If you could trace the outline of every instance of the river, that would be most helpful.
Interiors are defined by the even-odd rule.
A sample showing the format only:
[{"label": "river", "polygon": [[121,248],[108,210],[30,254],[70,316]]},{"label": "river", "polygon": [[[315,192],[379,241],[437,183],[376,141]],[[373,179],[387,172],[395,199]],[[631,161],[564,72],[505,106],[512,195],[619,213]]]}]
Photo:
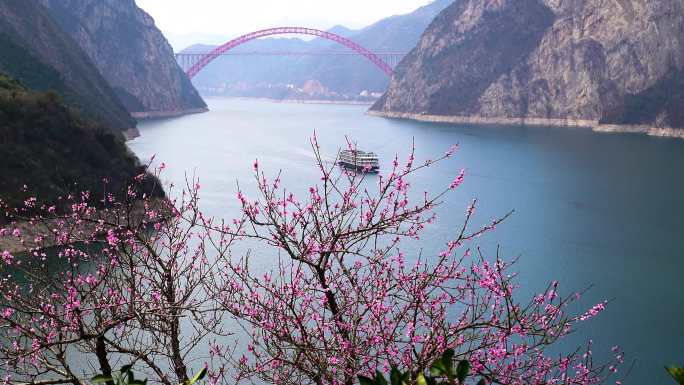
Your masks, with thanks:
[{"label": "river", "polygon": [[142,160],[154,156],[168,165],[163,180],[181,184],[189,174],[200,177],[202,188],[202,208],[210,215],[230,217],[237,213],[236,180],[249,189],[252,184],[252,163],[256,158],[271,174],[282,168],[285,184],[299,190],[318,181],[308,140],[315,129],[324,152],[332,158],[347,136],[361,148],[376,151],[386,166],[395,153],[404,154],[414,141],[418,160],[441,156],[454,142],[461,145],[456,157],[420,173],[413,181],[418,190],[437,190],[449,184],[463,167],[466,171],[466,181],[439,209],[440,218],[420,244],[426,251],[437,250],[461,223],[468,199],[479,198],[478,217],[483,223],[515,208],[515,215],[479,242],[492,254],[498,244],[509,258],[521,257],[516,267],[524,296],[543,290],[549,281],[558,279],[565,294],[593,286],[581,302],[586,307],[605,299],[611,300],[606,311],[585,324],[567,341],[574,347],[592,338],[596,357],[605,356],[615,344],[624,349],[627,362],[621,371],[632,370],[622,384],[672,384],[662,366],[684,362],[684,141],[633,135],[599,134],[583,129],[508,127],[471,127],[390,120],[366,116],[364,106],[298,104],[236,99],[209,99],[210,112],[173,119],[148,121],[139,125],[141,136],[128,144]]}]

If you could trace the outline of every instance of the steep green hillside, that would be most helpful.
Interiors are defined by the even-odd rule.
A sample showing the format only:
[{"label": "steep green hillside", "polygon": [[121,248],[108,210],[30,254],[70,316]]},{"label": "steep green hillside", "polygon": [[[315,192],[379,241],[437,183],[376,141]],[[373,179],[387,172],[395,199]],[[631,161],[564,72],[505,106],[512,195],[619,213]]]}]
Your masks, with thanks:
[{"label": "steep green hillside", "polygon": [[31,89],[42,91],[53,89],[63,96],[66,103],[79,109],[85,116],[96,119],[116,131],[120,131],[135,127],[135,122],[119,100],[110,86],[90,60],[68,34],[63,31],[51,18],[43,7],[34,0],[1,0],[0,5],[0,71],[13,76]]},{"label": "steep green hillside", "polygon": [[62,104],[59,97],[54,91],[42,92],[30,91],[11,78],[0,74],[0,160],[0,199],[13,205],[20,204],[26,195],[20,192],[24,185],[28,185],[28,193],[37,197],[42,201],[57,202],[57,198],[71,192],[91,190],[94,196],[101,196],[104,177],[110,181],[107,191],[119,191],[130,178],[142,171],[135,157],[129,152],[120,136],[98,124],[89,122],[79,117],[75,111]]}]

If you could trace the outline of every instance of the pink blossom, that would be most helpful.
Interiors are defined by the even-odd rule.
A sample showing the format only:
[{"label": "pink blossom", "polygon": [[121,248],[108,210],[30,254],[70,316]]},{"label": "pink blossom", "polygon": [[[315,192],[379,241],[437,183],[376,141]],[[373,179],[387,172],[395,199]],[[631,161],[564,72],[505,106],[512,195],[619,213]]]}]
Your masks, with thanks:
[{"label": "pink blossom", "polygon": [[450,189],[454,190],[460,186],[464,180],[465,172],[465,171],[466,170],[462,169],[459,174],[453,182],[451,183],[450,188]]},{"label": "pink blossom", "polygon": [[598,315],[601,311],[605,310],[605,305],[607,304],[607,300],[603,302],[598,304],[594,306],[584,314],[578,318],[581,319],[579,320],[585,321]]},{"label": "pink blossom", "polygon": [[450,148],[445,154],[444,156],[448,158],[449,157],[453,156],[454,152],[455,154],[459,147],[459,144],[455,144],[450,147]]},{"label": "pink blossom", "polygon": [[111,247],[115,247],[118,245],[119,241],[119,239],[116,234],[115,231],[110,229],[107,233],[106,239],[108,243]]},{"label": "pink blossom", "polygon": [[10,265],[11,265],[14,259],[14,258],[10,252],[6,250],[2,252],[2,259],[5,264]]},{"label": "pink blossom", "polygon": [[152,300],[156,303],[160,303],[161,301],[161,294],[157,291],[153,291],[151,294]]}]

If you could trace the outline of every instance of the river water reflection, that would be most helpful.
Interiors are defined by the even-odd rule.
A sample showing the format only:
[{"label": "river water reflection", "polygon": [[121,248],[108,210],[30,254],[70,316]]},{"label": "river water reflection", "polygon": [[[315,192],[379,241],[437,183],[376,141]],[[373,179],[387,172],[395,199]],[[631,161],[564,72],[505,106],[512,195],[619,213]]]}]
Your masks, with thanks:
[{"label": "river water reflection", "polygon": [[404,154],[414,140],[418,159],[438,157],[454,143],[462,145],[458,155],[439,166],[424,170],[413,182],[418,190],[436,190],[449,184],[461,168],[467,169],[466,183],[439,208],[440,218],[420,244],[427,252],[437,250],[461,223],[468,199],[479,198],[479,217],[482,223],[514,209],[515,215],[491,234],[479,240],[485,249],[493,253],[497,244],[507,257],[521,256],[516,268],[525,296],[544,289],[549,280],[558,280],[567,293],[594,285],[582,301],[587,306],[606,298],[612,300],[605,313],[587,323],[568,341],[574,346],[592,338],[596,357],[604,356],[614,344],[625,349],[628,364],[635,363],[624,384],[670,384],[662,365],[684,363],[684,191],[684,141],[632,135],[603,135],[580,129],[503,127],[470,127],[387,120],[364,115],[366,106],[291,104],[232,99],[212,99],[208,113],[167,120],[148,121],[140,124],[141,136],[128,144],[142,160],[154,156],[168,165],[164,178],[180,186],[188,175],[197,174],[202,183],[202,208],[209,214],[229,218],[237,213],[236,180],[248,190],[253,187],[252,164],[256,157],[270,173],[282,169],[284,185],[302,191],[318,179],[308,139],[315,129],[324,152],[333,157],[348,135],[361,148],[377,152],[386,166],[395,153]]}]

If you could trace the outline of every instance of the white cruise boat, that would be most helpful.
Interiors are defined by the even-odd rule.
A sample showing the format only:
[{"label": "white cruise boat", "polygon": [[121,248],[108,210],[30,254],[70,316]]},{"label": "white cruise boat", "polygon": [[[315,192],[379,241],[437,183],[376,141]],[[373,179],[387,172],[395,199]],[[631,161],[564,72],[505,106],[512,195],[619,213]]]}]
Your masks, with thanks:
[{"label": "white cruise boat", "polygon": [[347,169],[353,170],[358,172],[375,173],[379,172],[379,160],[376,154],[372,152],[366,152],[358,150],[348,150],[340,150],[338,157],[338,164]]}]

